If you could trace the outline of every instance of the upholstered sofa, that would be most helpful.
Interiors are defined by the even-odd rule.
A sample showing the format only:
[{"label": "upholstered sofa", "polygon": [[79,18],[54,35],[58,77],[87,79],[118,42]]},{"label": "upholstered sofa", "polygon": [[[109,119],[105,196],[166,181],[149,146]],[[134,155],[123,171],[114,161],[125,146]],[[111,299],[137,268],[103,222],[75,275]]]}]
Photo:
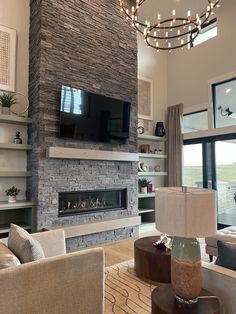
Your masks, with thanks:
[{"label": "upholstered sofa", "polygon": [[203,289],[204,288],[210,291],[215,295],[219,297],[222,303],[225,312],[221,313],[230,314],[236,314],[236,271],[231,270],[211,263],[203,262],[202,265]]},{"label": "upholstered sofa", "polygon": [[104,258],[103,249],[99,248],[89,249],[67,254],[65,247],[65,238],[64,231],[58,230],[45,232],[31,234],[35,239],[39,241],[42,247],[46,258],[40,260],[11,267],[0,270],[0,281],[1,285],[0,302],[0,313],[9,314],[62,314],[66,313],[71,314],[103,314],[104,284]]},{"label": "upholstered sofa", "polygon": [[236,243],[236,226],[231,226],[217,231],[217,234],[206,238],[205,241],[206,241],[206,245],[205,249],[207,254],[209,254],[211,262],[213,256],[218,256],[218,254],[217,241],[220,240],[222,241]]}]

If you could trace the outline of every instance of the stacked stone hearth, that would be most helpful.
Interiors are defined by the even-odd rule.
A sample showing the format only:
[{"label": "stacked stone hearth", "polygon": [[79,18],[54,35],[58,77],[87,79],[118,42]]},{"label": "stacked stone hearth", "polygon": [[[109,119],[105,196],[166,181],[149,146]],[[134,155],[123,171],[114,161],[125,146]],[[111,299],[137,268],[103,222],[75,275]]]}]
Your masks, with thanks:
[{"label": "stacked stone hearth", "polygon": [[[30,35],[30,75],[29,88],[30,106],[29,115],[34,120],[29,130],[29,142],[34,146],[28,157],[28,166],[33,174],[28,180],[28,187],[29,197],[36,201],[36,207],[34,220],[36,229],[48,228],[102,221],[106,219],[115,219],[137,215],[137,164],[133,162],[99,161],[64,159],[50,159],[46,157],[46,151],[48,147],[53,146],[132,152],[137,152],[136,122],[137,118],[137,83],[137,48],[136,35],[125,22],[121,14],[118,1],[96,0],[31,0]],[[132,102],[130,130],[130,137],[128,143],[123,145],[115,145],[104,143],[81,142],[59,138],[60,89],[62,84],[119,99]],[[58,217],[58,192],[64,192],[110,188],[127,188],[127,210],[122,210],[101,212],[63,217]],[[79,246],[85,246],[131,236],[137,234],[137,226],[120,229],[67,239],[68,250]]]}]

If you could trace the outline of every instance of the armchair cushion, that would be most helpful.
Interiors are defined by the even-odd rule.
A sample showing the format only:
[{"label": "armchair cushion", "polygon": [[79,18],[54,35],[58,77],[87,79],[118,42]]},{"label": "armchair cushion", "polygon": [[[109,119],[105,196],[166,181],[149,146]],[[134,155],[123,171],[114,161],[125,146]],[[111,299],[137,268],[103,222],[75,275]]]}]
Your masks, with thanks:
[{"label": "armchair cushion", "polygon": [[8,247],[19,259],[21,263],[25,263],[35,261],[41,259],[45,257],[44,254],[43,250],[39,242],[32,237],[27,231],[20,227],[14,224],[11,224],[8,239]]},{"label": "armchair cushion", "polygon": [[0,241],[0,269],[2,269],[14,266],[19,265],[21,264],[19,260],[7,246]]},{"label": "armchair cushion", "polygon": [[216,262],[216,264],[232,270],[236,270],[236,245],[235,243],[231,243],[218,240],[217,244],[218,248],[218,256]]}]

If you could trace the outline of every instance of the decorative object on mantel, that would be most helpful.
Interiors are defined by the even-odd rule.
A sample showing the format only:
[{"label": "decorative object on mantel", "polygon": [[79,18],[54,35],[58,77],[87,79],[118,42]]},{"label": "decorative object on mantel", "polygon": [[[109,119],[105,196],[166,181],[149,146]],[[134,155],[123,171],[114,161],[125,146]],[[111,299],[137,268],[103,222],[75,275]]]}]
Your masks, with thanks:
[{"label": "decorative object on mantel", "polygon": [[150,181],[149,181],[145,178],[140,179],[138,180],[138,184],[140,189],[140,193],[145,193],[146,195],[147,191],[147,188],[150,183]]},{"label": "decorative object on mantel", "polygon": [[155,247],[165,250],[171,250],[172,246],[172,238],[169,237],[165,234],[161,234],[160,237],[160,239],[155,242],[154,245]]},{"label": "decorative object on mantel", "polygon": [[217,220],[216,215],[216,191],[207,189],[203,189],[179,187],[156,188],[156,209],[158,213],[158,219],[156,223],[156,229],[173,237],[174,235],[171,253],[171,280],[173,289],[177,300],[183,303],[189,304],[197,302],[202,288],[201,283],[201,261],[200,246],[196,237],[205,237],[216,233]]},{"label": "decorative object on mantel", "polygon": [[22,139],[20,137],[20,132],[18,131],[17,130],[16,135],[13,141],[14,144],[22,144]]},{"label": "decorative object on mantel", "polygon": [[15,203],[16,201],[16,196],[19,194],[20,190],[21,189],[19,189],[14,186],[12,186],[12,187],[6,190],[5,192],[8,197],[8,203]]},{"label": "decorative object on mantel", "polygon": [[153,81],[152,79],[139,76],[138,79],[138,115],[139,119],[148,120],[153,120]]},{"label": "decorative object on mantel", "polygon": [[164,123],[162,122],[157,122],[156,125],[155,131],[155,135],[159,137],[163,137],[165,136],[165,132]]},{"label": "decorative object on mantel", "polygon": [[[205,5],[193,6],[192,11],[190,7],[186,7],[186,15],[179,15],[176,9],[173,8],[172,12],[165,12],[166,10],[160,8],[161,6],[161,1],[155,1],[151,3],[156,3],[156,7],[152,8],[150,6],[151,1],[143,0],[139,0],[133,1],[129,9],[123,0],[119,0],[121,9],[123,12],[125,17],[136,32],[142,34],[148,47],[151,47],[157,50],[166,50],[170,51],[174,49],[181,48],[183,49],[186,46],[193,45],[194,40],[200,33],[202,28],[208,24],[214,15],[214,8],[219,6],[220,0],[205,0]],[[142,7],[144,12],[151,12],[155,18],[151,21],[152,16],[146,16],[142,11]]]},{"label": "decorative object on mantel", "polygon": [[2,92],[0,95],[0,104],[2,107],[2,113],[5,114],[10,114],[10,107],[16,103],[15,93],[10,93]]},{"label": "decorative object on mantel", "polygon": [[27,97],[23,94],[19,92],[14,92],[15,96],[16,102],[10,106],[10,112],[18,116],[22,116],[28,111],[29,103],[28,97]]},{"label": "decorative object on mantel", "polygon": [[15,74],[16,54],[16,30],[7,27],[2,25],[0,25],[0,89],[2,90],[14,92],[15,90]]},{"label": "decorative object on mantel", "polygon": [[150,145],[148,144],[143,144],[141,145],[140,146],[140,152],[143,153],[150,153]]}]

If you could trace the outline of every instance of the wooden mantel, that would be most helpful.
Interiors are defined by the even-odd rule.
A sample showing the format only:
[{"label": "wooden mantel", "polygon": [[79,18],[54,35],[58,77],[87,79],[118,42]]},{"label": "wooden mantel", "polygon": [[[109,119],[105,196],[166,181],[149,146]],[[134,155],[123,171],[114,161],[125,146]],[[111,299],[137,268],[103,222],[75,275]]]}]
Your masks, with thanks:
[{"label": "wooden mantel", "polygon": [[47,157],[49,158],[70,159],[79,159],[96,160],[117,161],[138,161],[139,159],[138,153],[132,153],[126,152],[97,150],[85,149],[70,148],[60,147],[48,147],[47,152]]}]

